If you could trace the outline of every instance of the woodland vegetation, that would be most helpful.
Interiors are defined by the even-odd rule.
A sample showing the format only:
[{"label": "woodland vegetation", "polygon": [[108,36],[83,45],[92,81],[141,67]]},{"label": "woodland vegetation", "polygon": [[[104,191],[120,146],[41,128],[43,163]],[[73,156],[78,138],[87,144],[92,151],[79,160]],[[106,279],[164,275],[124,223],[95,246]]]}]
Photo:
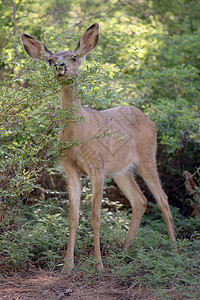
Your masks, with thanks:
[{"label": "woodland vegetation", "polygon": [[[66,123],[74,119],[74,111],[60,111],[60,86],[51,69],[47,69],[44,62],[34,61],[27,57],[22,47],[19,35],[24,32],[35,37],[42,42],[52,51],[74,49],[81,34],[87,27],[95,22],[100,22],[101,34],[98,46],[87,58],[80,71],[78,80],[82,104],[99,110],[122,105],[134,105],[139,108],[155,122],[158,133],[158,143],[157,164],[163,187],[169,198],[177,234],[177,253],[173,248],[167,237],[165,225],[156,204],[143,182],[138,179],[144,193],[151,200],[130,253],[126,254],[121,251],[130,220],[130,210],[119,191],[108,177],[102,207],[101,241],[104,264],[111,274],[125,285],[136,284],[156,290],[162,300],[165,296],[161,289],[172,287],[176,289],[177,295],[184,295],[185,299],[198,299],[200,295],[199,269],[200,259],[199,253],[200,243],[199,235],[200,225],[200,154],[199,150],[200,138],[200,5],[200,0],[134,0],[97,1],[93,0],[28,0],[0,0],[1,17],[0,22],[0,76],[1,80],[0,117],[0,268],[2,276],[12,269],[33,265],[56,270],[62,266],[67,243],[68,223],[68,199],[63,172],[59,165],[59,157],[67,147],[75,147],[77,142],[71,143],[58,143],[57,136],[61,126],[60,119],[64,116]],[[88,278],[92,278],[96,272],[92,254],[93,234],[89,223],[91,211],[91,188],[88,178],[82,177],[82,193],[81,216],[77,234],[76,247],[76,258],[78,263],[78,270],[84,271]]]}]

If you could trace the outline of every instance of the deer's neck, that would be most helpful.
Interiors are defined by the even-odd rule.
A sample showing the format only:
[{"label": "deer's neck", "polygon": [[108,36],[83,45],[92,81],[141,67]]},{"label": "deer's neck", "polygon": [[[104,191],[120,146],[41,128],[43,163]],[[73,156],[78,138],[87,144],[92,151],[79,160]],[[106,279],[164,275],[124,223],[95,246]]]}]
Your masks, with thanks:
[{"label": "deer's neck", "polygon": [[73,106],[80,107],[81,109],[81,104],[79,96],[78,87],[78,85],[76,85],[72,87],[70,86],[65,87],[67,86],[62,87],[61,96],[61,109],[65,109],[70,107]]},{"label": "deer's neck", "polygon": [[[65,126],[64,131],[64,137],[66,140],[70,140],[74,137],[79,137],[80,135],[80,126],[79,126],[81,117],[84,117],[84,109],[81,105],[81,102],[79,96],[78,89],[78,85],[71,87],[63,87],[61,93],[61,110],[64,110],[71,111],[71,115],[70,120],[67,121],[67,126]],[[66,119],[62,121],[66,122]]]}]

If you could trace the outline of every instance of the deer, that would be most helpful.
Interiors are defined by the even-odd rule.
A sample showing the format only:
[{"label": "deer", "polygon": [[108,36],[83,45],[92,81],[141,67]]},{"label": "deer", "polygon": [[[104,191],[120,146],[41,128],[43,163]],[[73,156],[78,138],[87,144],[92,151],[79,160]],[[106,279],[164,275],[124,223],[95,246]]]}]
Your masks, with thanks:
[{"label": "deer", "polygon": [[[191,215],[192,216],[196,217],[200,216],[200,193],[198,190],[198,185],[196,181],[194,180],[193,175],[189,171],[185,170],[183,173],[183,177],[185,178],[185,182],[184,182],[187,192],[188,190],[191,194],[192,193],[194,199],[192,202],[191,198],[189,202],[190,204],[190,205],[193,209],[193,211]],[[198,172],[199,168],[197,171]]]},{"label": "deer", "polygon": [[[78,82],[74,84],[61,85],[61,109],[63,110],[75,107],[78,122],[70,122],[64,126],[58,137],[58,141],[71,141],[75,139],[79,140],[79,144],[66,150],[60,161],[66,175],[66,180],[69,199],[69,235],[66,255],[63,270],[68,272],[74,269],[74,251],[76,230],[79,222],[79,216],[81,192],[81,176],[86,175],[90,177],[92,189],[92,201],[91,224],[94,236],[94,256],[97,270],[103,271],[103,264],[101,256],[100,241],[101,205],[102,201],[105,178],[108,177],[112,178],[124,194],[129,200],[132,210],[132,215],[128,232],[124,245],[123,250],[127,250],[132,244],[138,230],[143,215],[147,206],[147,200],[135,180],[133,170],[135,169],[144,180],[156,200],[165,220],[168,234],[171,241],[175,242],[175,230],[167,196],[163,190],[161,185],[156,163],[157,139],[156,126],[141,110],[132,105],[126,106],[120,106],[98,111],[89,107],[83,107],[81,101],[78,90]],[[46,62],[47,66],[54,68],[55,76],[67,82],[77,76],[79,68],[87,55],[94,50],[99,41],[100,31],[100,24],[94,23],[83,33],[74,51],[65,50],[53,53],[42,43],[35,38],[25,33],[21,33],[21,39],[24,49],[29,56],[36,60],[42,60]]]}]

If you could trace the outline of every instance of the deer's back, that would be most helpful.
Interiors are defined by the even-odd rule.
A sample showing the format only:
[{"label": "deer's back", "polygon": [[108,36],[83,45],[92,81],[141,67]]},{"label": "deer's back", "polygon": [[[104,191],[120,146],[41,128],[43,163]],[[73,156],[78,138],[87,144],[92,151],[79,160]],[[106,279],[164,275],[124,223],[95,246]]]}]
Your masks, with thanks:
[{"label": "deer's back", "polygon": [[74,138],[80,139],[79,145],[72,147],[72,149],[66,151],[65,155],[62,159],[62,164],[66,171],[67,168],[67,164],[72,164],[82,172],[90,175],[90,172],[104,172],[104,174],[111,177],[115,174],[133,165],[137,165],[140,160],[148,160],[152,155],[155,156],[156,148],[156,132],[154,123],[142,112],[134,106],[124,106],[101,111],[97,111],[89,108],[82,108],[80,113],[84,119],[77,124],[67,126],[62,132],[60,138],[67,140]]}]

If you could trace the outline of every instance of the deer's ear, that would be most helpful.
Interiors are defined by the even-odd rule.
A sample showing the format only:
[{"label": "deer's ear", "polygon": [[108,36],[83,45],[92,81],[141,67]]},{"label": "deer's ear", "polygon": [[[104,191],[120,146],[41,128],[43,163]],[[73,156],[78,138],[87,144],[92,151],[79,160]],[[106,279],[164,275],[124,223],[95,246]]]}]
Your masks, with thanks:
[{"label": "deer's ear", "polygon": [[77,52],[82,56],[84,56],[86,55],[94,49],[98,43],[99,39],[100,32],[100,28],[98,23],[95,23],[89,27],[84,33],[81,37],[79,42],[75,50]]},{"label": "deer's ear", "polygon": [[188,191],[191,192],[195,191],[195,189],[197,186],[196,182],[195,182],[191,173],[187,171],[185,171],[184,170],[183,175],[185,178],[185,186]]},{"label": "deer's ear", "polygon": [[20,35],[23,46],[27,54],[34,59],[38,60],[43,59],[47,59],[47,61],[52,54],[51,51],[46,48],[48,47],[46,47],[36,39],[35,38],[24,33],[23,33]]}]

